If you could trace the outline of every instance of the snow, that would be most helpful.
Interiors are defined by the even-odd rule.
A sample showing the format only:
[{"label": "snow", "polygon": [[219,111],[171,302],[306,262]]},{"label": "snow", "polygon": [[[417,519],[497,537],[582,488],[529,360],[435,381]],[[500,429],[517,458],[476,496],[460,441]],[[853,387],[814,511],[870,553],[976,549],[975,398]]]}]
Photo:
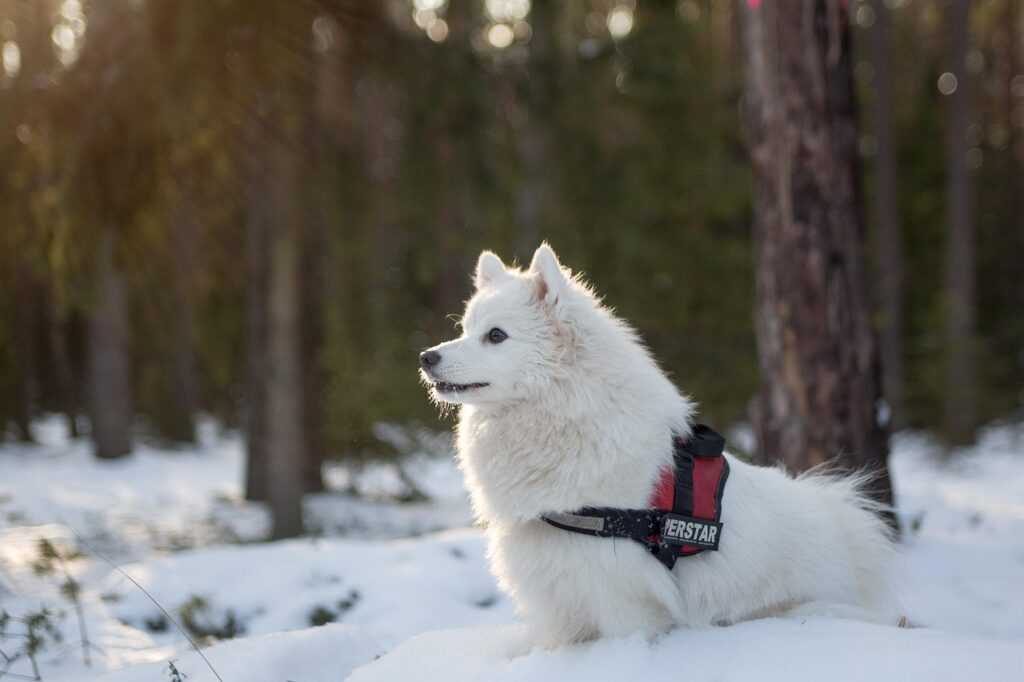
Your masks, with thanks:
[{"label": "snow", "polygon": [[[64,525],[102,552],[121,558],[141,557],[154,550],[176,551],[208,545],[261,540],[266,537],[270,522],[263,507],[243,500],[244,448],[239,434],[222,431],[209,419],[200,423],[198,446],[193,450],[167,450],[141,444],[128,459],[96,461],[86,440],[69,441],[63,420],[50,417],[33,425],[39,445],[4,445],[0,451],[0,543],[4,544],[24,535],[24,528],[46,523]],[[381,538],[405,537],[471,524],[471,515],[459,472],[447,461],[417,450],[404,463],[433,503],[396,505],[385,500],[402,491],[393,466],[370,464],[355,472],[337,465],[325,467],[325,478],[334,489],[355,489],[360,496],[337,493],[308,496],[306,503],[307,523],[315,534]],[[384,432],[396,440],[393,428]],[[437,448],[446,441],[429,444]]]},{"label": "snow", "polygon": [[[204,652],[211,664],[225,682],[235,680],[247,682],[283,682],[290,679],[299,682],[337,682],[357,666],[373,659],[380,651],[376,642],[352,625],[329,624],[319,628],[271,634],[234,640],[209,648]],[[96,677],[97,682],[150,682],[170,679],[168,662],[162,661]],[[216,679],[198,655],[173,660],[176,669],[190,682]],[[80,673],[62,680],[69,682],[83,679]]]},{"label": "snow", "polygon": [[[424,630],[443,626],[507,621],[511,615],[509,602],[499,595],[483,561],[483,538],[472,530],[453,530],[425,538],[385,542],[334,540],[297,540],[251,546],[219,548],[179,554],[123,568],[159,602],[174,612],[195,594],[211,602],[210,620],[223,623],[227,607],[233,610],[249,634],[261,634],[310,626],[309,616],[317,606],[336,612],[347,623],[357,625],[388,648]],[[145,620],[158,617],[159,613],[147,597],[116,573],[102,587],[105,595],[116,596],[112,610],[117,619],[142,627]]]},{"label": "snow", "polygon": [[647,682],[694,680],[744,681],[753,680],[926,680],[930,682],[1020,679],[1024,671],[1022,643],[952,635],[941,631],[874,626],[852,621],[765,619],[729,627],[672,632],[652,643],[639,636],[605,640],[551,651],[537,650],[521,655],[522,632],[515,627],[437,631],[415,637],[377,661],[360,667],[349,678],[349,682],[373,682],[404,679],[505,682],[539,680],[622,681],[642,678]]},{"label": "snow", "polygon": [[[169,660],[192,682],[216,679],[155,604],[124,575],[128,574],[179,621],[186,612],[196,626],[216,630],[230,624],[240,631],[236,638],[204,646],[203,651],[226,682],[430,680],[620,680],[624,679],[795,680],[913,679],[986,681],[1024,679],[1024,427],[989,428],[977,446],[943,459],[937,446],[924,434],[901,434],[896,440],[891,470],[906,531],[897,576],[903,611],[916,627],[906,629],[817,616],[759,620],[726,628],[675,631],[650,642],[639,637],[601,641],[554,650],[531,650],[508,598],[500,593],[488,571],[482,534],[469,526],[470,513],[458,472],[450,458],[430,456],[428,446],[404,464],[433,500],[405,505],[389,500],[403,485],[393,466],[375,465],[352,470],[335,466],[325,472],[333,488],[358,490],[359,495],[332,493],[315,496],[306,503],[316,537],[268,544],[264,509],[241,500],[243,453],[238,436],[205,423],[199,448],[185,452],[141,446],[127,461],[97,462],[84,442],[67,440],[57,419],[37,423],[39,446],[0,446],[0,608],[18,615],[46,605],[69,612],[59,623],[64,642],[48,644],[40,658],[43,680],[135,682],[170,680]],[[33,573],[40,537],[85,554],[67,561],[67,570],[82,584],[82,608],[93,649],[91,667],[83,665],[77,625],[69,603],[59,596],[60,577]],[[333,622],[310,628],[312,616]],[[0,650],[12,648],[14,640],[0,638]],[[21,660],[10,671],[26,674]]]},{"label": "snow", "polygon": [[[901,512],[908,528],[900,567],[901,589],[905,610],[915,620],[944,630],[988,636],[1016,637],[1024,642],[1024,427],[986,430],[975,448],[953,455],[945,466],[938,466],[934,456],[938,449],[923,435],[898,436],[891,468]],[[909,530],[916,522],[919,531]]]}]

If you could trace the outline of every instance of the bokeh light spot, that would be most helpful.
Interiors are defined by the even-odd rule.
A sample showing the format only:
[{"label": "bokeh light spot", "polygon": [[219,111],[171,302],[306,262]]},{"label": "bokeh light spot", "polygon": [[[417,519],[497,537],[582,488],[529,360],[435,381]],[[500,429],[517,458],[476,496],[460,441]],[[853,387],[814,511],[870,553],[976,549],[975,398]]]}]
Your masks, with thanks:
[{"label": "bokeh light spot", "polygon": [[2,53],[2,60],[4,72],[8,77],[13,78],[17,76],[20,71],[21,65],[21,56],[20,49],[16,43],[12,41],[8,41],[3,44]]},{"label": "bokeh light spot", "polygon": [[488,42],[494,47],[500,49],[507,48],[514,41],[514,32],[510,26],[500,23],[491,26],[487,33]]},{"label": "bokeh light spot", "polygon": [[856,9],[855,20],[858,26],[867,28],[874,25],[876,18],[875,11],[872,6],[866,4],[862,4]]},{"label": "bokeh light spot", "polygon": [[619,6],[613,9],[609,14],[607,20],[607,25],[609,32],[614,39],[621,39],[630,33],[633,27],[634,20],[632,10],[626,7]]},{"label": "bokeh light spot", "polygon": [[694,0],[680,0],[677,6],[677,12],[682,20],[692,23],[698,21],[701,16],[701,9],[699,4]]},{"label": "bokeh light spot", "polygon": [[426,31],[429,38],[434,42],[442,42],[448,37],[448,26],[445,20],[437,19],[427,27]]},{"label": "bokeh light spot", "polygon": [[413,2],[415,10],[436,12],[446,5],[446,0],[415,0]]},{"label": "bokeh light spot", "polygon": [[502,23],[506,22],[511,23],[525,19],[528,15],[531,8],[531,4],[530,0],[486,0],[485,4],[487,13],[493,21]]},{"label": "bokeh light spot", "polygon": [[69,25],[65,24],[58,24],[53,29],[51,35],[52,41],[61,51],[68,52],[72,51],[75,47],[76,39],[75,33]]},{"label": "bokeh light spot", "polygon": [[945,72],[940,75],[937,81],[937,86],[940,93],[947,96],[953,94],[957,90],[958,82],[957,76],[950,72]]}]

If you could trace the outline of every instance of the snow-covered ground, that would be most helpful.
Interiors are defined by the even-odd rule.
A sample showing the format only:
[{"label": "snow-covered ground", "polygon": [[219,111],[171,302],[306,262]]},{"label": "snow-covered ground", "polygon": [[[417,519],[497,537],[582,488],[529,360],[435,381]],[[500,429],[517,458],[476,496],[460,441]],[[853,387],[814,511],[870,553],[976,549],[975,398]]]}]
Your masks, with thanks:
[{"label": "snow-covered ground", "polygon": [[[275,543],[259,542],[267,527],[263,510],[241,501],[242,453],[238,437],[205,425],[201,447],[191,453],[142,448],[126,462],[93,461],[85,443],[66,441],[57,419],[39,423],[40,446],[0,446],[0,609],[21,616],[46,605],[66,612],[59,625],[64,641],[47,644],[39,658],[43,680],[134,682],[172,681],[171,663],[192,682],[216,679],[158,607],[126,576],[136,581],[178,621],[187,621],[194,630],[237,636],[202,649],[225,682],[319,682],[401,680],[582,680],[775,679],[1024,680],[1024,428],[991,428],[977,446],[942,464],[927,437],[914,434],[897,437],[892,469],[907,537],[897,568],[904,613],[920,628],[902,629],[824,618],[767,619],[726,628],[673,632],[651,643],[639,638],[601,641],[554,651],[529,651],[508,599],[500,594],[487,570],[483,537],[469,525],[469,508],[451,460],[416,456],[406,466],[435,501],[407,505],[368,498],[401,485],[389,467],[328,471],[332,483],[358,488],[363,495],[327,494],[314,497],[306,508],[319,537]],[[51,539],[60,550],[80,549],[84,556],[67,558],[66,569],[82,586],[81,602],[92,665],[84,666],[75,609],[59,592],[64,573],[35,574],[39,538]],[[19,622],[0,638],[0,652],[17,651]],[[17,660],[10,671],[29,674],[26,660]]]}]

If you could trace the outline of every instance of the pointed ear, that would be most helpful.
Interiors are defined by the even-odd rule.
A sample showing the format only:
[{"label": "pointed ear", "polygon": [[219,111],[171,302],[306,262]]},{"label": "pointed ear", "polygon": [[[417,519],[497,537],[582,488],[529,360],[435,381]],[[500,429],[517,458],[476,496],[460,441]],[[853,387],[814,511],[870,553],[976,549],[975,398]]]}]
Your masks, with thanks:
[{"label": "pointed ear", "polygon": [[481,289],[493,282],[504,277],[508,274],[504,264],[496,254],[485,249],[480,255],[478,259],[474,279],[477,289]]},{"label": "pointed ear", "polygon": [[562,268],[556,255],[549,245],[545,241],[534,253],[529,270],[536,275],[538,283],[538,297],[549,304],[556,303],[568,287],[569,282],[566,273]]}]

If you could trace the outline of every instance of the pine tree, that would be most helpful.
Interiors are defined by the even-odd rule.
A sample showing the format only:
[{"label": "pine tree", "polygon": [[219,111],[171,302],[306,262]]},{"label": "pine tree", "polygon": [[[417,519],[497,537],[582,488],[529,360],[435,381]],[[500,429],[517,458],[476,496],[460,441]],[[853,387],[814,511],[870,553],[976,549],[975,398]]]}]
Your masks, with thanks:
[{"label": "pine tree", "polygon": [[893,501],[886,467],[889,449],[887,428],[875,416],[881,396],[879,354],[871,323],[865,264],[865,237],[857,144],[859,138],[847,7],[824,0],[780,0],[776,2],[746,3],[741,14],[747,63],[746,110],[755,181],[756,325],[762,384],[754,416],[760,462],[782,461],[791,470],[802,471],[831,460],[852,468],[868,467],[878,473],[872,492],[882,503]]}]

